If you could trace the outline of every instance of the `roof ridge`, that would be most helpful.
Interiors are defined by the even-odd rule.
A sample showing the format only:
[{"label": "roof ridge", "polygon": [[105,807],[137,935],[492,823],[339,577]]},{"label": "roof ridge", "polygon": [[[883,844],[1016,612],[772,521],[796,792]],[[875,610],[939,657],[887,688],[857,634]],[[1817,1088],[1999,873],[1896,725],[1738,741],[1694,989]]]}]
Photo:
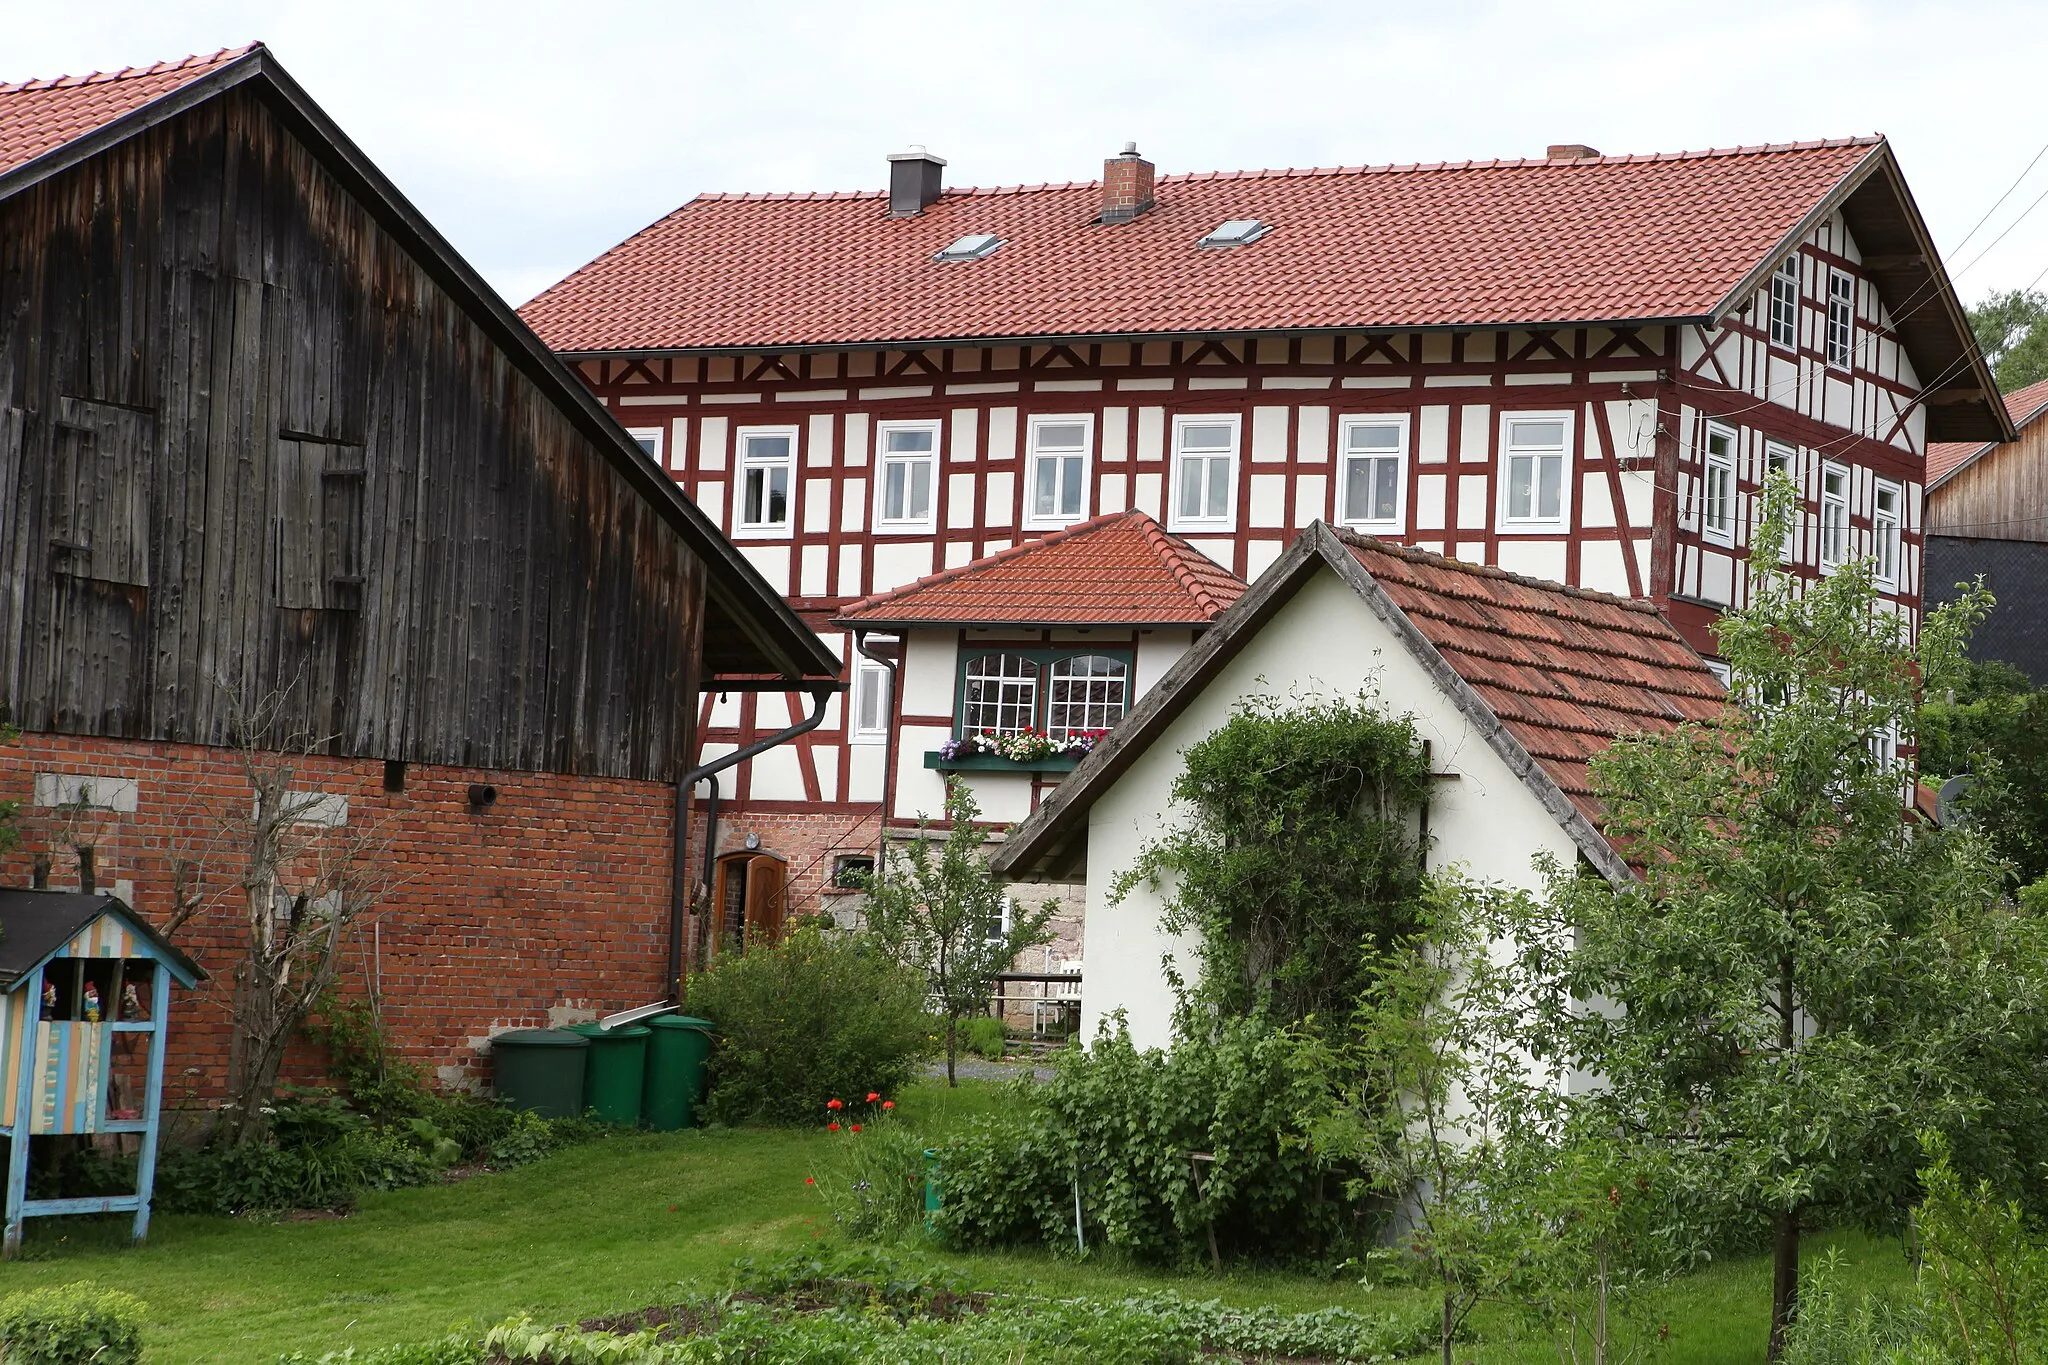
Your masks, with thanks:
[{"label": "roof ridge", "polygon": [[[1155,176],[1157,186],[1214,181],[1306,178],[1481,170],[1650,164],[1743,156],[1775,155],[1858,146],[1875,146],[1886,140],[1881,133],[1832,138],[1646,153],[1621,153],[1578,158],[1473,158],[1445,161],[1171,172]],[[701,192],[685,202],[807,202],[888,198],[887,189]],[[1100,179],[979,186],[947,186],[940,191],[940,199],[1100,189]]]},{"label": "roof ridge", "polygon": [[1155,519],[1137,509],[1132,509],[1142,520],[1140,528],[1180,584],[1202,608],[1213,613],[1222,611],[1228,604],[1218,602],[1207,584],[1201,581],[1195,572],[1189,557],[1199,555],[1205,564],[1222,569],[1185,539],[1168,531]]},{"label": "roof ridge", "polygon": [[30,79],[0,84],[0,95],[101,84],[223,64],[264,48],[263,41],[256,40],[236,48],[223,48],[209,54],[195,54],[173,61],[160,61],[147,66],[132,66],[111,71],[95,71],[84,74]]},{"label": "roof ridge", "polygon": [[1650,602],[1512,572],[1494,566],[1472,563],[1415,547],[1399,545],[1331,524],[1330,529],[1342,542],[1358,547],[1390,554],[1394,558],[1468,574],[1474,577],[1496,578],[1539,590],[1549,591],[1580,599],[1616,605],[1637,613],[1662,618],[1662,613]]}]

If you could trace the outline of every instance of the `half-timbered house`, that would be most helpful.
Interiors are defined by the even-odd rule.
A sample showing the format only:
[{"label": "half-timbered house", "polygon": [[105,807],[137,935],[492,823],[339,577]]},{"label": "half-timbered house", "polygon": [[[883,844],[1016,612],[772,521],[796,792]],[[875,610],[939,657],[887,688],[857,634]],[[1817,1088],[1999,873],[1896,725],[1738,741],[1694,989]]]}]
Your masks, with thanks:
[{"label": "half-timbered house", "polygon": [[[2010,426],[1892,152],[1878,137],[1689,153],[1615,157],[1568,145],[1527,160],[1161,176],[1132,148],[1106,162],[1101,181],[982,189],[944,188],[945,162],[921,151],[890,158],[887,191],[699,196],[543,293],[521,312],[800,613],[821,625],[855,601],[1102,515],[1139,509],[1243,579],[1255,578],[1317,519],[1470,562],[1653,602],[1708,656],[1717,612],[1742,600],[1758,491],[1772,468],[1791,474],[1804,502],[1791,543],[1769,548],[1811,575],[1868,555],[1897,610],[1917,611],[1922,578],[1924,460],[1928,441],[2010,439]],[[814,871],[798,897],[827,881],[833,854],[873,846],[887,782],[883,736],[863,729],[887,672],[851,665],[851,709],[831,715],[803,747],[752,765],[728,794],[728,838],[750,833]],[[711,750],[788,722],[778,703],[736,693],[708,701],[701,718]]]},{"label": "half-timbered house", "polygon": [[[144,917],[167,918],[175,890],[235,877],[232,850],[206,853],[207,820],[252,804],[242,753],[304,735],[305,821],[374,828],[395,888],[348,961],[349,989],[376,988],[392,1038],[461,1081],[492,1031],[656,999],[672,988],[686,936],[682,785],[699,751],[697,697],[705,688],[832,689],[839,662],[726,538],[260,46],[143,69],[0,87],[0,696],[23,736],[0,748],[0,792],[21,799],[30,842],[0,864],[5,880],[113,888]],[[175,1039],[174,1074],[214,1071],[226,1056],[232,970],[221,970]],[[203,964],[233,964],[241,919],[228,912],[194,918],[179,939]]]}]

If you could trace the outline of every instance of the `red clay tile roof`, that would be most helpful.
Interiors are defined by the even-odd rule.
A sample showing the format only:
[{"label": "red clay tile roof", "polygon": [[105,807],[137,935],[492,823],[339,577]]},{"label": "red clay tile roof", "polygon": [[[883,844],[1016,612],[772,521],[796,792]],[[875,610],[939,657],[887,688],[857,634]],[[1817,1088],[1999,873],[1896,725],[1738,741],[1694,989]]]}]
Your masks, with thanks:
[{"label": "red clay tile roof", "polygon": [[0,174],[4,174],[144,106],[261,47],[258,43],[205,55],[110,72],[0,84]]},{"label": "red clay tile roof", "polygon": [[[1097,225],[1102,193],[1097,182],[946,191],[923,215],[892,220],[882,193],[699,196],[541,294],[521,311],[542,338],[560,352],[1301,329],[1621,321],[1704,316],[1773,251],[1803,218],[1885,145],[1878,137],[1662,155],[1171,175],[1158,178],[1155,206],[1127,225]],[[1268,235],[1246,247],[1203,250],[1195,242],[1225,220],[1254,217],[1272,225]],[[968,233],[995,233],[1005,244],[979,262],[939,265],[930,257]]]},{"label": "red clay tile roof", "polygon": [[[1993,448],[1996,442],[1937,442],[1928,444],[1926,460],[1925,480],[1930,489],[1964,466]],[[2048,411],[2048,380],[2043,380],[2002,396],[2016,428],[2024,427]]]},{"label": "red clay tile roof", "polygon": [[1708,720],[1724,709],[1725,689],[1703,660],[1650,604],[1523,577],[1339,531],[1351,553],[1452,668],[1478,695],[1580,811],[1598,825],[1602,812],[1592,793],[1587,762],[1623,735],[1671,730],[1682,722]]},{"label": "red clay tile roof", "polygon": [[1247,584],[1137,510],[1099,517],[923,579],[899,589],[853,602],[838,613],[837,621],[857,625],[955,625],[1082,626],[1206,624],[1243,595]]}]

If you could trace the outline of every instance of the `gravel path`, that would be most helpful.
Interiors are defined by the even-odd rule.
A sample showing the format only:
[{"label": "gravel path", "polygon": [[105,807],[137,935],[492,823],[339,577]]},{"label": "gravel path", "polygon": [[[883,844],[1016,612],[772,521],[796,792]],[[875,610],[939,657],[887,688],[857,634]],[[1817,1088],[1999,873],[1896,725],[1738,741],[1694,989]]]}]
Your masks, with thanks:
[{"label": "gravel path", "polygon": [[[1016,1061],[994,1062],[975,1056],[960,1056],[955,1069],[958,1078],[1007,1082],[1027,1076],[1037,1081],[1049,1081],[1054,1074],[1051,1066]],[[946,1075],[946,1063],[942,1058],[924,1068],[924,1076],[943,1080]]]}]

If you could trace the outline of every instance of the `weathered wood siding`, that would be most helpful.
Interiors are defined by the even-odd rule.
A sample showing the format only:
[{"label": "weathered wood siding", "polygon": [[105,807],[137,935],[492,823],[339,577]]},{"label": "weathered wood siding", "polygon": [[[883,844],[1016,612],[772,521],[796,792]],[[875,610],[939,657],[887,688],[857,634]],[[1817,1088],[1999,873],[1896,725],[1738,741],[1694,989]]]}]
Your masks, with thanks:
[{"label": "weathered wood siding", "polygon": [[2021,429],[2017,441],[1994,447],[1960,470],[1929,495],[1928,534],[1981,539],[2048,542],[2048,421],[2038,420]]},{"label": "weathered wood siding", "polygon": [[336,753],[469,766],[665,779],[690,757],[705,568],[545,394],[257,96],[236,90],[0,204],[0,696],[28,729],[139,739],[228,742],[237,698],[289,692],[288,722]]}]

